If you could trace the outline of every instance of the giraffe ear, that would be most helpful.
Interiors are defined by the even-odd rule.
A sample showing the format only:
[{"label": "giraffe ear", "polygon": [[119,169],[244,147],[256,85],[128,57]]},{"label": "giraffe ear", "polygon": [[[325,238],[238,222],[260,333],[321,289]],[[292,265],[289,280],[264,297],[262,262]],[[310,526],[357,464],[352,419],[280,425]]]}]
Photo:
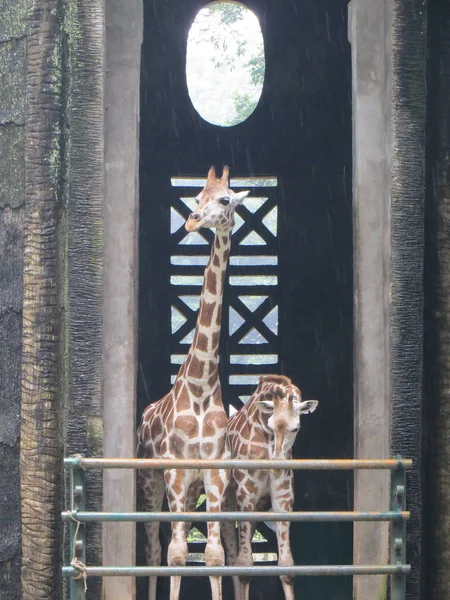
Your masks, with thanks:
[{"label": "giraffe ear", "polygon": [[222,184],[228,185],[229,177],[229,166],[225,165],[223,168],[222,175],[220,180]]},{"label": "giraffe ear", "polygon": [[249,195],[250,191],[242,191],[244,192],[235,193],[233,196],[233,204],[237,205],[242,203],[243,200]]},{"label": "giraffe ear", "polygon": [[256,401],[255,404],[261,411],[262,412],[268,414],[272,414],[274,410],[274,402],[272,401],[266,400],[262,400],[260,401]]},{"label": "giraffe ear", "polygon": [[309,414],[315,411],[319,403],[317,400],[309,400],[307,401],[301,402],[299,406],[300,410],[300,414]]},{"label": "giraffe ear", "polygon": [[216,174],[215,167],[213,166],[211,166],[208,172],[207,177],[207,182],[215,181],[216,179]]}]

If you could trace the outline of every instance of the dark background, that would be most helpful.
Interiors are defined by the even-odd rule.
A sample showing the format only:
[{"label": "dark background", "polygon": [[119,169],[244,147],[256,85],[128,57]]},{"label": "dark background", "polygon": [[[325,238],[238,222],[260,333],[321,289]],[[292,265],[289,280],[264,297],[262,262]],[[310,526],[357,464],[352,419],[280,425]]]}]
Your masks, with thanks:
[{"label": "dark background", "polygon": [[[205,4],[195,0],[173,0],[169,3],[144,1],[144,38],[141,89],[140,251],[139,366],[138,420],[149,399],[157,400],[170,390],[170,292],[168,267],[171,251],[169,217],[173,195],[182,191],[171,187],[171,176],[205,176],[210,165],[230,164],[232,176],[277,176],[279,280],[279,369],[301,386],[305,398],[317,398],[320,404],[316,414],[305,421],[294,450],[295,457],[348,458],[353,456],[352,323],[351,98],[351,71],[350,48],[347,38],[347,0],[313,0],[293,1],[257,0],[244,3],[258,16],[264,38],[266,65],[264,89],[256,110],[245,122],[227,129],[209,124],[198,115],[189,99],[185,75],[187,34],[196,14]],[[351,524],[294,524],[290,530],[295,564],[352,564],[352,528]],[[295,510],[351,510],[353,498],[351,473],[297,473]],[[297,597],[334,600],[351,598],[351,578],[298,578],[296,585]],[[254,598],[282,597],[279,580],[256,579],[251,593]],[[192,593],[210,595],[208,579],[184,579],[181,596],[191,598]],[[138,564],[144,564],[142,532],[138,539]],[[146,581],[138,581],[138,599],[146,599]],[[229,403],[229,387],[224,385],[224,403]],[[222,335],[222,349],[226,353],[227,339]]]}]

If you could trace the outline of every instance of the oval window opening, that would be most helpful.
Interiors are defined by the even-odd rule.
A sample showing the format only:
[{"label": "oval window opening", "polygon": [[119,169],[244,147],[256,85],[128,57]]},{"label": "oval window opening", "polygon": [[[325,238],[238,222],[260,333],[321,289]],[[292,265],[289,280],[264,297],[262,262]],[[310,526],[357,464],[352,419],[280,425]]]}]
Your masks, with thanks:
[{"label": "oval window opening", "polygon": [[188,92],[193,105],[202,118],[212,124],[227,127],[242,123],[253,113],[261,96],[264,80],[265,64],[263,36],[257,17],[252,11],[240,3],[219,1],[207,5],[198,12],[190,29],[187,43],[186,72]]}]

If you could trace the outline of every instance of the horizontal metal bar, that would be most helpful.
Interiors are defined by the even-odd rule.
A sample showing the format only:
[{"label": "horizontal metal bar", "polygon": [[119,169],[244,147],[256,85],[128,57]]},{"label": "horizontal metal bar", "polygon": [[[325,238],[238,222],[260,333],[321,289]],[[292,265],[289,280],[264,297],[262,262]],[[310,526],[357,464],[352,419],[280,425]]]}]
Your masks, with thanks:
[{"label": "horizontal metal bar", "polygon": [[[258,576],[276,576],[291,575],[295,576],[370,575],[383,574],[387,575],[400,574],[409,574],[411,569],[410,565],[403,565],[380,565],[358,566],[337,565],[280,567],[276,566],[230,567],[189,567],[105,567],[92,566],[85,569],[87,576],[189,576],[231,576],[235,575]],[[78,570],[70,566],[62,567],[63,576],[75,576],[79,574]]]},{"label": "horizontal metal bar", "polygon": [[305,470],[346,470],[369,469],[386,469],[393,470],[399,468],[408,469],[412,468],[412,460],[399,458],[382,460],[372,459],[301,459],[279,460],[241,460],[235,459],[223,460],[185,459],[151,459],[121,458],[85,458],[76,456],[64,459],[65,466],[69,468],[102,469],[112,468],[117,469],[127,468],[140,469],[230,469],[238,468],[243,469],[268,469],[273,470],[282,469]]},{"label": "horizontal metal bar", "polygon": [[246,521],[258,522],[262,521],[271,522],[279,521],[300,522],[357,521],[395,521],[406,520],[410,518],[410,511],[398,512],[301,512],[282,513],[278,512],[219,512],[215,513],[201,512],[174,513],[168,512],[131,512],[127,513],[99,512],[71,512],[67,511],[62,513],[62,520],[68,522],[74,519],[83,522],[149,522],[153,521],[162,522],[203,522]]}]

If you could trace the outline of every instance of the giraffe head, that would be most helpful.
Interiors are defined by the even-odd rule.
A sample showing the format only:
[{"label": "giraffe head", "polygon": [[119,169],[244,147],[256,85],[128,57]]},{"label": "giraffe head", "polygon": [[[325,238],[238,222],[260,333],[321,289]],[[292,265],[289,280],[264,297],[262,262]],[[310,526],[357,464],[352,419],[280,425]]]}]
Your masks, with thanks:
[{"label": "giraffe head", "polygon": [[277,375],[267,375],[260,377],[260,382],[256,392],[258,400],[254,403],[262,414],[264,423],[274,436],[271,459],[285,459],[293,446],[297,434],[300,428],[300,415],[314,412],[318,405],[318,401],[314,400],[303,401],[300,389],[292,383],[288,377]]},{"label": "giraffe head", "polygon": [[207,228],[216,228],[223,231],[231,231],[234,226],[234,213],[236,208],[250,192],[248,191],[236,193],[228,188],[229,167],[224,166],[222,175],[220,179],[216,177],[215,168],[211,167],[209,170],[205,187],[196,198],[198,205],[195,211],[191,213],[185,225],[186,230],[190,232],[195,231],[202,227]]}]

